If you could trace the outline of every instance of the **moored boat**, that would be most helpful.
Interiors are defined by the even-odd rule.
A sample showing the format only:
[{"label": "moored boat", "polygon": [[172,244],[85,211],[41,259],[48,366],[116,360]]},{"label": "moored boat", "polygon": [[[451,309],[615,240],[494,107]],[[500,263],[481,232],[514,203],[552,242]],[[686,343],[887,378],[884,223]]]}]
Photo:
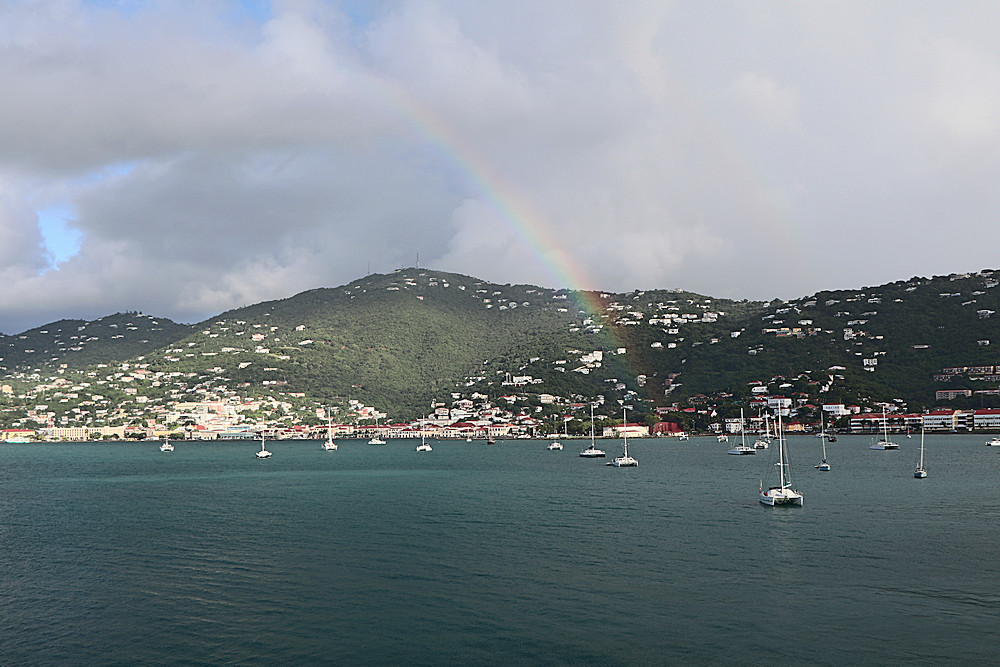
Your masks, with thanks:
[{"label": "moored boat", "polygon": [[780,414],[779,412],[778,421],[778,459],[779,481],[777,485],[764,488],[761,480],[759,495],[760,503],[771,506],[782,506],[786,505],[803,506],[803,495],[792,488],[790,473],[788,466],[786,447],[786,442],[782,432]]}]

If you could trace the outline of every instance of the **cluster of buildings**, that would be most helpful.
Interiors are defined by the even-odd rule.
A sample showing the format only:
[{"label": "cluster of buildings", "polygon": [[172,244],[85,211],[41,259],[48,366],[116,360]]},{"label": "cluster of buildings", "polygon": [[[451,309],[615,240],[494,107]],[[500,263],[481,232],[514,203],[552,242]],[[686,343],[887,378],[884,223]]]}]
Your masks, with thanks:
[{"label": "cluster of buildings", "polygon": [[857,434],[873,434],[881,432],[887,427],[889,432],[898,433],[918,432],[922,429],[926,431],[949,432],[1000,431],[1000,409],[981,409],[967,410],[948,408],[940,408],[927,413],[873,413],[852,415],[850,419],[850,432]]}]

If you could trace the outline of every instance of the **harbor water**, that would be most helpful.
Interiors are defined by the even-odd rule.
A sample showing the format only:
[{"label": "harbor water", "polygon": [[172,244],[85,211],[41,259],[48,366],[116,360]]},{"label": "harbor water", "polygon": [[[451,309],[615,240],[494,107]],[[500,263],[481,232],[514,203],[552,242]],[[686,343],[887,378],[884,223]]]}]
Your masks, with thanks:
[{"label": "harbor water", "polygon": [[0,665],[129,665],[220,664],[592,665],[761,664],[784,658],[802,664],[996,664],[1000,607],[1000,447],[985,447],[985,436],[933,435],[926,438],[927,479],[914,479],[920,438],[902,439],[899,451],[869,451],[867,438],[844,436],[826,448],[832,471],[819,472],[820,440],[793,436],[788,447],[793,484],[804,496],[804,507],[770,508],[758,503],[758,488],[773,467],[773,448],[753,456],[731,456],[715,438],[629,440],[637,469],[603,465],[621,452],[622,441],[598,441],[608,459],[579,458],[589,441],[567,441],[564,451],[549,451],[546,441],[432,441],[433,452],[416,453],[414,441],[391,440],[384,447],[343,439],[337,452],[323,452],[318,441],[268,441],[272,459],[255,460],[259,442],[177,443],[174,453],[161,453],[158,442],[0,445]]}]

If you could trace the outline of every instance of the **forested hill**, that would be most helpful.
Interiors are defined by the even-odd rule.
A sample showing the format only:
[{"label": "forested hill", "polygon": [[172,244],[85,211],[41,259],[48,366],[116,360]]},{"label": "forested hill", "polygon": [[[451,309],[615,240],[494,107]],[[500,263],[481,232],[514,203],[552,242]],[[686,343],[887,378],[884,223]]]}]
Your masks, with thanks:
[{"label": "forested hill", "polygon": [[91,365],[125,360],[151,352],[185,336],[191,331],[191,326],[176,323],[166,318],[159,318],[136,312],[114,314],[91,321],[81,320],[61,320],[11,336],[0,335],[0,372],[57,367],[65,363],[68,368],[78,369]]},{"label": "forested hill", "polygon": [[[993,271],[910,280],[853,291],[828,291],[787,302],[728,301],[675,290],[580,294],[526,285],[499,285],[462,275],[410,268],[230,311],[191,327],[136,313],[119,314],[91,322],[65,320],[15,336],[0,337],[0,367],[9,374],[58,368],[77,369],[113,362],[139,364],[150,371],[176,372],[247,392],[296,392],[320,402],[355,399],[384,408],[418,410],[453,393],[479,392],[493,398],[508,393],[546,393],[567,398],[647,399],[649,406],[697,401],[699,396],[731,397],[736,405],[756,382],[773,386],[774,391],[799,392],[817,400],[850,402],[894,398],[925,405],[933,403],[935,390],[945,388],[996,389],[993,366],[999,366],[996,310],[1000,310]],[[993,400],[980,393],[977,403]]]}]

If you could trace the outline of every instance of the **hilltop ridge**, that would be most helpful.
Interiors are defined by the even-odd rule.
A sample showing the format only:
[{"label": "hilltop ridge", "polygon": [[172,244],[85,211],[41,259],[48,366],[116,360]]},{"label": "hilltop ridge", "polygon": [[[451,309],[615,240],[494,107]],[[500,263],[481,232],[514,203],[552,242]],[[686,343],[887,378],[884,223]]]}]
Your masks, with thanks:
[{"label": "hilltop ridge", "polygon": [[[0,372],[12,395],[28,396],[40,378],[77,377],[104,382],[100,391],[80,386],[53,419],[74,422],[72,408],[95,392],[107,400],[113,386],[125,403],[139,399],[146,408],[191,397],[231,394],[294,397],[301,406],[346,405],[355,400],[404,417],[425,413],[433,403],[475,394],[496,402],[501,396],[530,396],[534,402],[579,403],[597,398],[608,403],[627,402],[646,414],[711,403],[719,415],[749,404],[751,388],[764,385],[775,393],[797,394],[803,402],[863,403],[880,400],[930,407],[943,389],[959,393],[951,400],[995,404],[1000,362],[994,352],[1000,296],[993,271],[901,281],[860,290],[826,291],[791,301],[760,302],[724,300],[677,290],[637,290],[625,293],[577,292],[526,285],[500,285],[460,274],[409,268],[231,310],[192,326],[138,313],[115,314],[92,322],[65,320],[0,339]],[[127,387],[108,373],[113,368],[130,371]],[[16,414],[14,399],[6,414]]]}]

